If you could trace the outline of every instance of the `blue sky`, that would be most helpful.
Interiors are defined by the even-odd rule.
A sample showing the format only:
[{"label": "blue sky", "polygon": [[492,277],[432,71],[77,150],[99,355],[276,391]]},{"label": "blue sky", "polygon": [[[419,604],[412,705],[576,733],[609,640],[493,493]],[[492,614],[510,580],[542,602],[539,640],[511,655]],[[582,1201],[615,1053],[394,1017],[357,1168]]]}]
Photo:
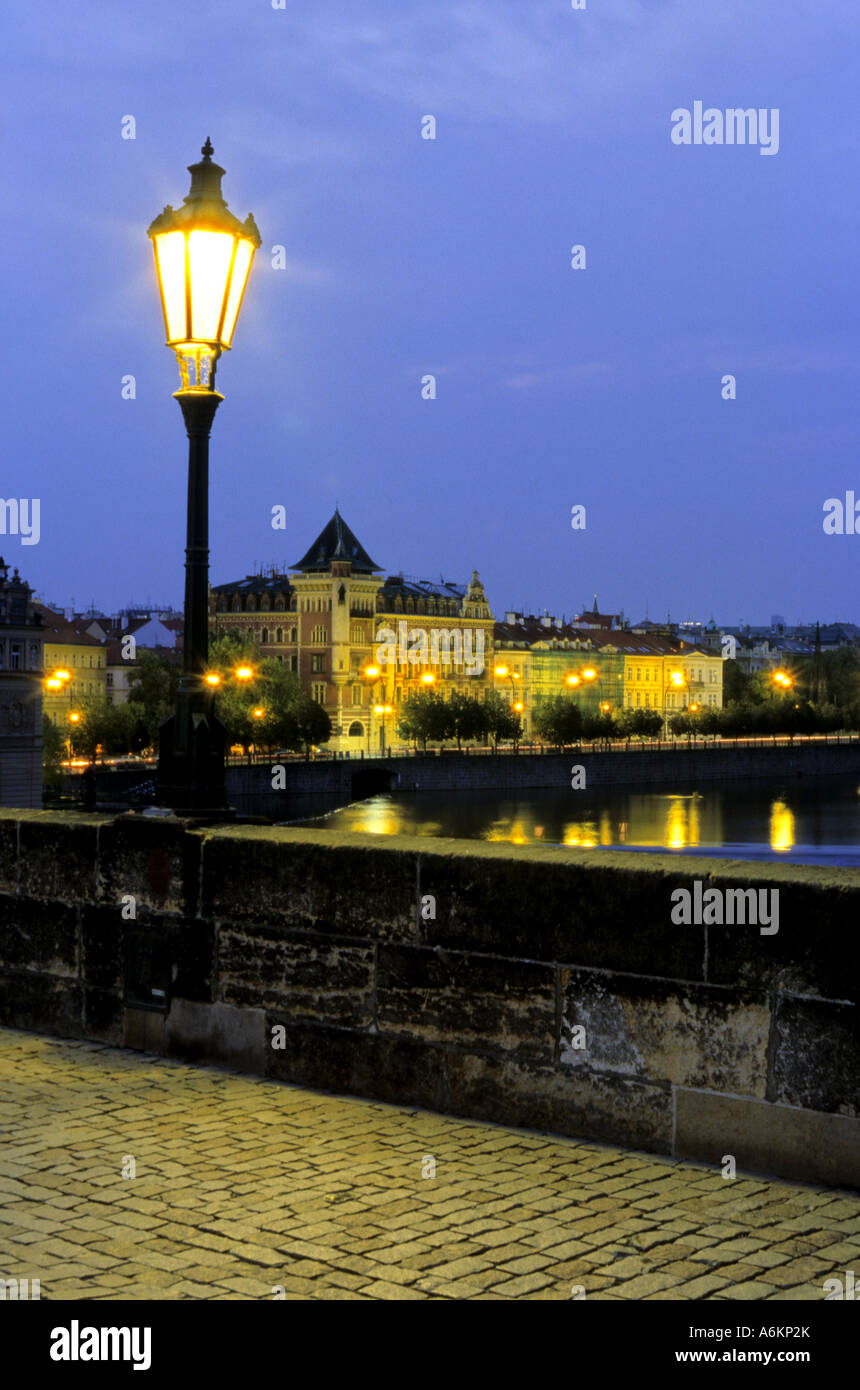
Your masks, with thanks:
[{"label": "blue sky", "polygon": [[[733,621],[858,619],[859,536],[823,534],[823,501],[860,488],[857,300],[860,8],[851,0],[792,7],[783,0],[588,0],[585,12],[562,0],[315,1],[151,0],[144,6],[12,2],[8,7],[2,154],[6,185],[5,441],[0,495],[41,499],[40,544],[0,535],[0,548],[47,600],[116,609],[130,602],[182,603],[186,459],[176,367],[164,339],[147,227],[166,202],[180,203],[204,137],[211,136],[231,210],[254,215],[263,236],[233,346],[218,368],[223,403],[212,432],[212,583],[298,559],[338,505],[374,558],[394,573],[465,580],[478,568],[495,612],[522,606],[570,615],[597,593],[603,610]],[[765,158],[755,146],[675,146],[670,139],[672,110],[705,106],[779,108],[780,152]],[[587,530],[570,529],[572,505],[587,506]],[[586,245],[587,269],[570,269],[571,245]],[[437,399],[421,399],[421,376],[436,375]],[[737,376],[737,400],[722,400],[721,377]],[[271,508],[286,506],[287,531],[271,529]],[[421,117],[436,117],[436,141],[421,139]],[[136,399],[121,399],[124,375],[136,377]],[[135,116],[136,139],[120,138],[125,115]],[[286,247],[287,269],[271,267],[275,245]]]}]

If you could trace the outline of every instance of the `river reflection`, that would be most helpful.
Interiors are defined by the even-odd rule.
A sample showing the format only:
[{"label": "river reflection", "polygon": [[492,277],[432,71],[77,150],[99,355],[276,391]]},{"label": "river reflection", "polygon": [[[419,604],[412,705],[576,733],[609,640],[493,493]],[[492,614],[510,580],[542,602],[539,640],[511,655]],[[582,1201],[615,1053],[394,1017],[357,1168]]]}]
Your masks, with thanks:
[{"label": "river reflection", "polygon": [[385,835],[445,836],[515,844],[544,844],[586,849],[615,847],[628,849],[744,853],[766,858],[825,859],[838,863],[860,863],[860,791],[855,780],[829,779],[816,785],[724,784],[697,790],[634,792],[613,788],[565,793],[541,790],[510,794],[483,792],[422,792],[376,796],[303,823],[317,827]]}]

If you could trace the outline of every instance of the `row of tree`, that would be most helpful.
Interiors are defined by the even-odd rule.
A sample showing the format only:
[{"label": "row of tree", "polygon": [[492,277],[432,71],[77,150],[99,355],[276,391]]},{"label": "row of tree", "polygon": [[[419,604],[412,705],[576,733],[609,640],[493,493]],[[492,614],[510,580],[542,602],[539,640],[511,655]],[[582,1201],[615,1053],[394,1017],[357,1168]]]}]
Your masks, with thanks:
[{"label": "row of tree", "polygon": [[428,742],[441,743],[455,739],[459,750],[463,741],[487,743],[491,740],[496,748],[502,740],[518,743],[522,735],[522,722],[517,714],[497,692],[490,692],[484,701],[453,690],[448,700],[431,691],[409,694],[401,705],[396,730],[400,737],[426,749]]},{"label": "row of tree", "polygon": [[[276,660],[261,660],[257,648],[227,635],[211,644],[208,670],[221,678],[215,698],[217,715],[225,725],[230,746],[238,745],[247,753],[253,747],[269,752],[274,750],[305,751],[328,740],[332,729],[326,710],[301,691],[297,677]],[[111,704],[104,696],[84,698],[75,708],[76,720],[59,729],[49,718],[44,719],[45,763],[57,767],[70,747],[73,754],[94,761],[96,757],[151,753],[157,749],[159,724],[173,712],[182,667],[143,649],[130,676],[128,703]],[[237,667],[250,667],[254,677],[243,682],[235,677]]]}]

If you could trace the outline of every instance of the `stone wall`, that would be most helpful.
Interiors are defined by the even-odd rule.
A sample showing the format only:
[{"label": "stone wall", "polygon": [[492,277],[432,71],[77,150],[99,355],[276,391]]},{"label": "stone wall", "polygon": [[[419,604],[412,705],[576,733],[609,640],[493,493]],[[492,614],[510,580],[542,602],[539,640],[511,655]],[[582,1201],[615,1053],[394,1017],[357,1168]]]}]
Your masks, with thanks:
[{"label": "stone wall", "polygon": [[[738,1168],[860,1188],[859,871],[521,847],[443,840],[387,839],[259,826],[197,827],[168,818],[0,811],[0,1020],[3,1024],[214,1062],[272,1078],[716,1163],[733,1154]],[[673,889],[779,890],[779,930],[764,935],[759,926],[678,925],[671,920]]]}]

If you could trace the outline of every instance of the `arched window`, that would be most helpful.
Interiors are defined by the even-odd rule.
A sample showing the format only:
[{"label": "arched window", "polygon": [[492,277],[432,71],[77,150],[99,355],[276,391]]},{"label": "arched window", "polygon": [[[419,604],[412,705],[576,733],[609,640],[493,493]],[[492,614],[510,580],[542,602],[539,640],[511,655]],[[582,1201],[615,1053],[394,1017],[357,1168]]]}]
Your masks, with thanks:
[{"label": "arched window", "polygon": [[414,604],[413,600],[410,596],[406,603],[406,612],[411,614],[414,613]]},{"label": "arched window", "polygon": [[358,721],[354,721],[349,725],[348,736],[351,737],[362,737],[364,732],[363,725]]},{"label": "arched window", "polygon": [[264,594],[261,599],[260,607],[261,611],[270,611],[270,599],[268,594]]},{"label": "arched window", "polygon": [[290,643],[297,643],[297,628],[293,626],[290,630]]},{"label": "arched window", "polygon": [[269,638],[269,630],[265,626],[262,630],[261,639],[262,644],[268,644]]},{"label": "arched window", "polygon": [[256,598],[252,595],[248,595],[246,600],[245,611],[251,613],[256,612]]},{"label": "arched window", "polygon": [[238,595],[234,595],[231,604],[231,611],[237,613],[241,611],[241,601]]},{"label": "arched window", "polygon": [[283,641],[283,629],[279,627],[276,631],[276,642],[280,645]]},{"label": "arched window", "polygon": [[296,611],[298,606],[298,600],[296,594],[292,594],[290,598],[290,611]]},{"label": "arched window", "polygon": [[275,600],[274,607],[276,611],[284,611],[285,605],[284,596],[279,594]]},{"label": "arched window", "polygon": [[394,608],[395,612],[399,613],[403,613],[403,604],[402,600],[399,596],[395,601]]}]

